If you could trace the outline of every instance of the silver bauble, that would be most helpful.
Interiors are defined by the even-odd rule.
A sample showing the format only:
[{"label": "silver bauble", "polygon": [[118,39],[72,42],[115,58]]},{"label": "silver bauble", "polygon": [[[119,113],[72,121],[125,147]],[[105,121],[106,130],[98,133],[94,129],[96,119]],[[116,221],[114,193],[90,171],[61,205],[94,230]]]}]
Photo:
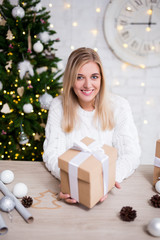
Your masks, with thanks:
[{"label": "silver bauble", "polygon": [[19,140],[18,138],[19,144],[23,145],[29,142],[29,138],[27,136],[24,132],[23,130],[22,130],[19,136]]},{"label": "silver bauble", "polygon": [[43,51],[43,44],[39,41],[37,41],[33,46],[34,51],[37,53],[39,53]]},{"label": "silver bauble", "polygon": [[25,14],[25,13],[24,9],[18,5],[18,6],[13,8],[12,11],[12,15],[15,19],[16,17],[23,18]]},{"label": "silver bauble", "polygon": [[9,212],[13,210],[15,206],[15,202],[14,199],[8,196],[4,196],[0,201],[0,209],[5,212]]},{"label": "silver bauble", "polygon": [[160,218],[153,218],[149,223],[147,227],[147,231],[153,236],[158,237],[160,237]]},{"label": "silver bauble", "polygon": [[3,88],[3,84],[0,80],[0,90],[4,89]]},{"label": "silver bauble", "polygon": [[41,108],[48,110],[49,110],[50,105],[53,99],[53,97],[49,94],[46,92],[44,94],[39,97],[39,101],[41,105]]},{"label": "silver bauble", "polygon": [[23,107],[23,111],[28,114],[32,112],[33,111],[33,107],[32,104],[28,103],[26,104],[24,104]]}]

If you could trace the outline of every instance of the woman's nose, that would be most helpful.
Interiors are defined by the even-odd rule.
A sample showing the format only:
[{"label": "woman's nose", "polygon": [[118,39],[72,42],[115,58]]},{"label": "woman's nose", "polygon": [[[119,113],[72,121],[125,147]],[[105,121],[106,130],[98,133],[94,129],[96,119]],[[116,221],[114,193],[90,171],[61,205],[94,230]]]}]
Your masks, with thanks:
[{"label": "woman's nose", "polygon": [[91,86],[91,82],[90,78],[86,78],[84,83],[84,87],[89,89]]}]

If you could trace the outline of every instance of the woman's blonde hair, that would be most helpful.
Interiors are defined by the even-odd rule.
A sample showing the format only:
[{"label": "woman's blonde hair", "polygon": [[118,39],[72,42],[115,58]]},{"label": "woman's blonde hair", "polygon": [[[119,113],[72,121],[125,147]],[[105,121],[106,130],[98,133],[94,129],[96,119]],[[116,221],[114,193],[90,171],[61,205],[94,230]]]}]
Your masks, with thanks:
[{"label": "woman's blonde hair", "polygon": [[74,128],[76,124],[77,120],[77,108],[79,105],[77,96],[74,92],[73,87],[76,80],[79,69],[85,64],[89,62],[94,62],[99,66],[101,77],[101,83],[100,90],[96,97],[95,102],[95,116],[94,114],[95,125],[97,120],[100,122],[101,129],[104,130],[109,129],[113,129],[114,125],[113,114],[110,108],[109,99],[107,99],[107,96],[105,83],[104,74],[101,61],[97,53],[92,49],[83,47],[73,51],[69,57],[68,60],[64,74],[63,81],[63,107],[64,113],[63,111],[62,127],[63,131],[68,133],[71,132]]}]

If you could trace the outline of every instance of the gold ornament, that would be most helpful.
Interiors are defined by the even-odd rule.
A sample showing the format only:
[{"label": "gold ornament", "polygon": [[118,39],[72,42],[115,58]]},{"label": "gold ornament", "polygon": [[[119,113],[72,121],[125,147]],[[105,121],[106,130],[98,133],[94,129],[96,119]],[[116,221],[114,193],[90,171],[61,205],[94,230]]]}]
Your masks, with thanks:
[{"label": "gold ornament", "polygon": [[6,21],[1,15],[0,17],[0,26],[5,26],[6,22]]},{"label": "gold ornament", "polygon": [[6,39],[11,40],[13,39],[13,35],[10,29],[7,31],[6,37],[7,35]]},{"label": "gold ornament", "polygon": [[9,70],[9,67],[11,70],[12,66],[12,60],[5,62],[8,64],[5,66],[6,70]]}]

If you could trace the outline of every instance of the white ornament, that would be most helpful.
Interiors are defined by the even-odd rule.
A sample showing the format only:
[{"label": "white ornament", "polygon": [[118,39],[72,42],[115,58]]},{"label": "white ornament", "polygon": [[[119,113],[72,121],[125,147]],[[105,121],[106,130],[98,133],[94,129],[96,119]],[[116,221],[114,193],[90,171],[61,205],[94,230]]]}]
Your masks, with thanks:
[{"label": "white ornament", "polygon": [[160,180],[156,182],[155,187],[155,188],[158,193],[160,193]]},{"label": "white ornament", "polygon": [[19,63],[18,66],[19,71],[20,69],[20,78],[23,79],[23,76],[24,78],[26,72],[30,72],[29,73],[32,77],[34,74],[33,67],[29,61],[28,60],[24,60],[24,61]]},{"label": "white ornament", "polygon": [[34,11],[39,12],[41,9],[42,11],[42,7],[41,3],[38,3],[33,9]]},{"label": "white ornament", "polygon": [[47,31],[45,31],[40,33],[39,32],[38,36],[40,40],[44,43],[47,43],[49,41],[50,37]]},{"label": "white ornament", "polygon": [[42,52],[43,50],[43,44],[39,41],[37,41],[33,46],[34,51],[38,53]]},{"label": "white ornament", "polygon": [[10,108],[8,104],[9,103],[5,103],[2,108],[1,111],[1,112],[6,114],[10,113]]},{"label": "white ornament", "polygon": [[0,80],[0,90],[4,89],[3,88],[3,84]]},{"label": "white ornament", "polygon": [[29,112],[30,114],[33,110],[33,108],[32,104],[28,103],[26,104],[24,104],[23,107],[23,111],[28,114]]},{"label": "white ornament", "polygon": [[7,184],[11,183],[14,179],[14,173],[12,171],[8,170],[4,170],[4,172],[3,170],[0,176],[1,181],[6,184]]},{"label": "white ornament", "polygon": [[147,231],[153,236],[158,237],[160,236],[160,218],[153,218],[149,223],[147,227]]},{"label": "white ornament", "polygon": [[25,12],[23,8],[18,5],[18,6],[13,8],[12,11],[12,16],[15,18],[20,17],[18,18],[23,18],[25,14]]},{"label": "white ornament", "polygon": [[49,94],[46,92],[44,94],[39,97],[39,101],[41,105],[41,108],[48,110],[49,110],[50,105],[53,99],[53,97]]},{"label": "white ornament", "polygon": [[13,190],[13,194],[18,198],[22,198],[27,195],[28,191],[28,190],[27,186],[23,183],[18,183],[14,186]]}]

